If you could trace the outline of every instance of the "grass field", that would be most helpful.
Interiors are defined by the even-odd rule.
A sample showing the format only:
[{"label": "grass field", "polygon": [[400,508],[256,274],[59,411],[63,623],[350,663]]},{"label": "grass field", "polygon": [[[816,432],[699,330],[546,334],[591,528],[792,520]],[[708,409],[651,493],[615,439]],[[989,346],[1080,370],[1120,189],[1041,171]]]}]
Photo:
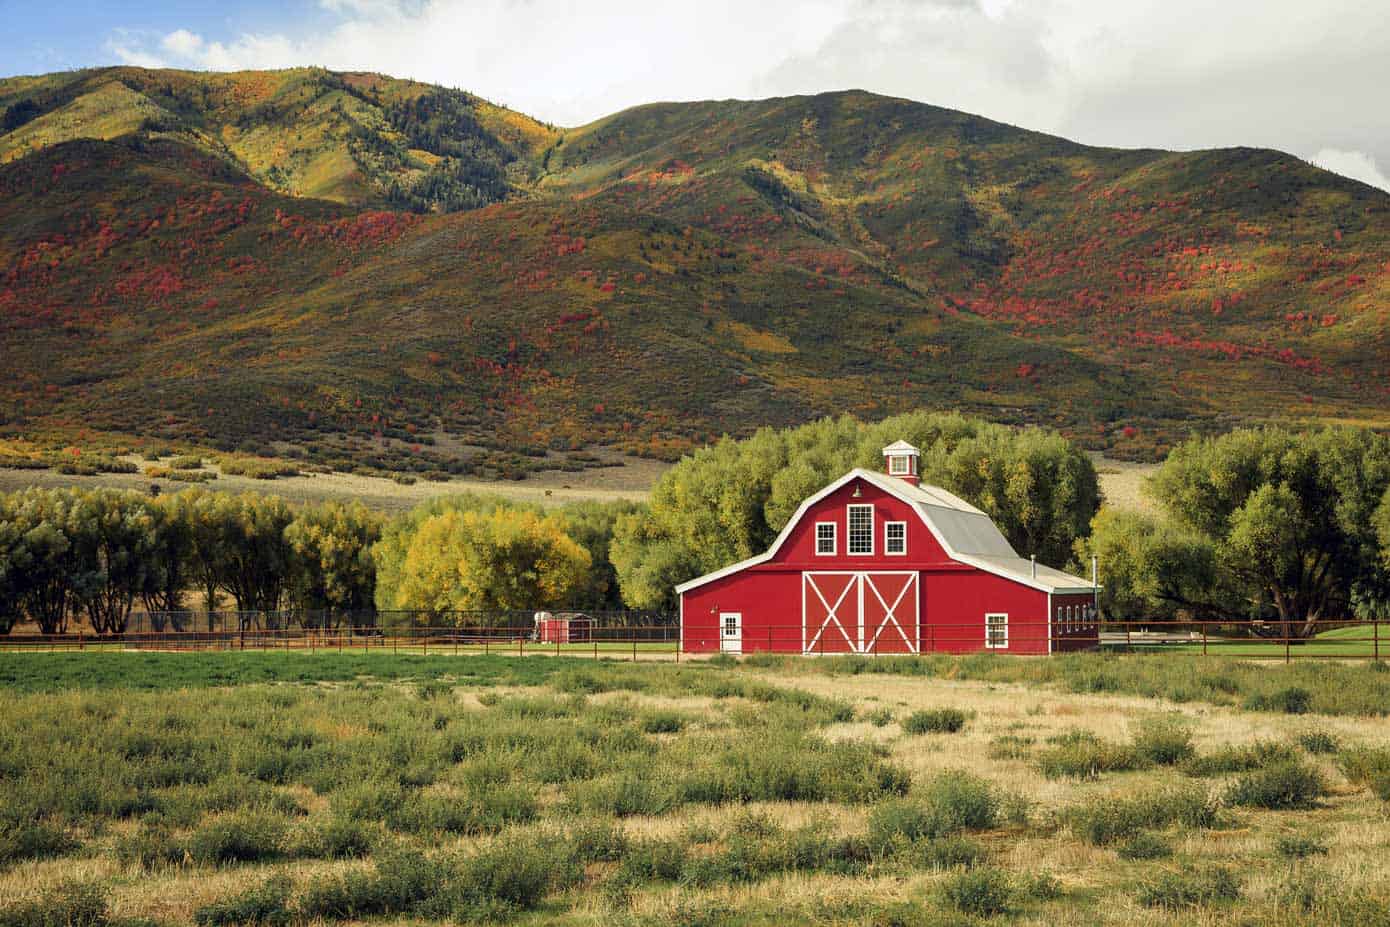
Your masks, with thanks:
[{"label": "grass field", "polygon": [[[788,660],[710,661],[680,666],[553,658],[271,654],[12,654],[0,656],[0,925],[279,924],[356,922],[676,925],[725,924],[1390,924],[1390,738],[1370,699],[1390,677],[1369,666],[1340,667],[1326,687],[1364,687],[1367,710],[1324,715],[1238,707],[1272,687],[1308,684],[1297,668],[1243,668],[1225,661],[1088,656],[1060,661],[957,658],[912,661]],[[1118,691],[1165,678],[1178,691],[1197,673],[1226,679],[1209,697],[1175,701]],[[1083,675],[1110,674],[1109,691],[1071,692]]]},{"label": "grass field", "polygon": [[[1369,624],[1345,626],[1322,632],[1302,643],[1292,643],[1289,649],[1293,658],[1363,658],[1377,656],[1390,659],[1390,622],[1379,625]],[[1282,659],[1286,648],[1279,642],[1244,639],[1212,639],[1206,643],[1206,653],[1230,657],[1252,657]],[[1203,652],[1203,644],[1185,644],[1163,645],[1161,650],[1191,653]]]}]

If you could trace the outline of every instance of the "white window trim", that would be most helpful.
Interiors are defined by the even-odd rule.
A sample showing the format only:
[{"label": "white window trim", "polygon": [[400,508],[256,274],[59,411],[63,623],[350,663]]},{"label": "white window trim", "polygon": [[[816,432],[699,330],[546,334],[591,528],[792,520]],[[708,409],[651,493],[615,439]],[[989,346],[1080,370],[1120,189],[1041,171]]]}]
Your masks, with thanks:
[{"label": "white window trim", "polygon": [[[836,556],[838,551],[838,540],[837,523],[832,521],[815,522],[814,551],[816,556]],[[828,551],[822,551],[820,547],[820,530],[822,526],[829,527],[831,532],[829,540],[832,548]]]},{"label": "white window trim", "polygon": [[[848,504],[846,508],[846,554],[850,556],[873,556],[875,552],[875,537],[873,529],[873,514],[874,506],[870,504]],[[870,522],[868,536],[870,548],[866,551],[856,551],[852,549],[854,539],[851,527],[852,513],[857,509],[868,509]]]},{"label": "white window trim", "polygon": [[[988,649],[1008,649],[1008,613],[986,613],[985,618],[985,647]],[[1002,643],[995,643],[991,642],[990,628],[990,618],[1003,618],[1003,639]]]},{"label": "white window trim", "polygon": [[[883,548],[885,556],[906,556],[907,552],[907,523],[904,521],[886,521],[884,524],[884,544]],[[889,528],[896,525],[902,527],[902,549],[899,551],[892,551],[889,541]]]},{"label": "white window trim", "polygon": [[894,455],[889,457],[889,474],[895,476],[901,476],[912,475],[912,458],[908,455]]}]

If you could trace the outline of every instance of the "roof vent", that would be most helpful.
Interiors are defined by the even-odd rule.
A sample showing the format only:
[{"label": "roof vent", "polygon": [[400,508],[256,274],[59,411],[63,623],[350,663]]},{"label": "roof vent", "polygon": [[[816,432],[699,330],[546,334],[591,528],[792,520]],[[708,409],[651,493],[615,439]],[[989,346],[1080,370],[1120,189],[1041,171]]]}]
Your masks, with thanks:
[{"label": "roof vent", "polygon": [[900,440],[882,449],[885,460],[886,470],[889,475],[899,478],[913,485],[917,485],[920,479],[919,475],[918,464],[920,453],[918,449],[905,441]]}]

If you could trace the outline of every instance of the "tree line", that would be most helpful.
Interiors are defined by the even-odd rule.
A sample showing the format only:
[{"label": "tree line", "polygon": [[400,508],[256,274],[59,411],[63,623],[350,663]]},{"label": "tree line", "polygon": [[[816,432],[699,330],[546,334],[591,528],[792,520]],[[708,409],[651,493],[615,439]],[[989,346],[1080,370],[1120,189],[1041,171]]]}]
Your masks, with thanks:
[{"label": "tree line", "polygon": [[1320,621],[1390,618],[1390,436],[1354,426],[1307,430],[1267,427],[1241,429],[1217,436],[1192,438],[1174,449],[1147,485],[1159,509],[1154,513],[1102,508],[1089,538],[1077,541],[1076,552],[1082,561],[1094,554],[1102,566],[1102,609],[1110,616],[1202,621],[1259,620],[1271,623],[1287,638],[1313,635]]},{"label": "tree line", "polygon": [[124,632],[137,606],[183,630],[193,603],[213,611],[223,603],[265,622],[289,616],[307,625],[350,618],[390,624],[394,613],[423,613],[430,622],[458,621],[460,612],[543,609],[674,609],[676,584],[765,550],[805,498],[854,466],[881,469],[881,447],[901,438],[921,448],[921,479],[950,490],[990,514],[1019,553],[1082,573],[1093,554],[1101,562],[1102,606],[1107,617],[1214,622],[1253,618],[1276,622],[1291,636],[1311,634],[1320,620],[1390,615],[1390,438],[1362,428],[1243,429],[1215,437],[1196,437],[1176,448],[1149,483],[1157,512],[1103,507],[1095,466],[1085,453],[1053,430],[1002,426],[953,414],[911,413],[867,424],[846,416],[720,442],[684,458],[659,479],[648,502],[585,502],[550,508],[477,493],[439,497],[393,519],[341,501],[295,506],[276,496],[226,494],[195,488],[160,497],[103,489],[25,490],[0,497],[0,634],[31,620],[45,633],[64,633],[77,621],[102,634]]}]

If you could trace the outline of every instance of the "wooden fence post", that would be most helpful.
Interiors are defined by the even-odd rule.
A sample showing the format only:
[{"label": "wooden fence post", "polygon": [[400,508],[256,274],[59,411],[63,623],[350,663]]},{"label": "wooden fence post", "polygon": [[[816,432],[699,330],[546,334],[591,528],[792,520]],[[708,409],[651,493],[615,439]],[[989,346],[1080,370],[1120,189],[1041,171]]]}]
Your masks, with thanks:
[{"label": "wooden fence post", "polygon": [[1378,662],[1379,660],[1379,617],[1373,619],[1373,659]]}]

